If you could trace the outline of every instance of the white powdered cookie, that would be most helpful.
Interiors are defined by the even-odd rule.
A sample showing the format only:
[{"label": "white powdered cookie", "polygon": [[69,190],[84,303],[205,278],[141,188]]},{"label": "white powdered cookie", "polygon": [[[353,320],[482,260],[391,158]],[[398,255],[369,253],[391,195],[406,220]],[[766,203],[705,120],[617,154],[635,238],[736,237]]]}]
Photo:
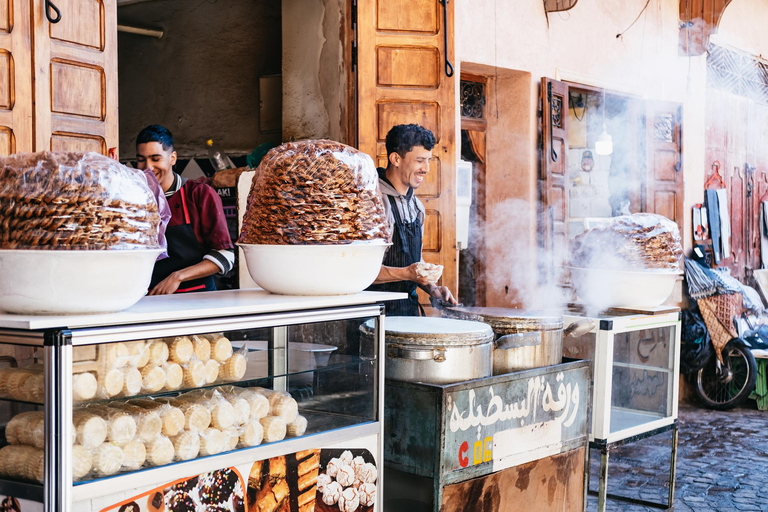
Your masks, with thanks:
[{"label": "white powdered cookie", "polygon": [[142,368],[141,370],[143,391],[150,393],[153,393],[159,391],[165,386],[166,380],[166,373],[162,367],[153,364],[149,364]]},{"label": "white powdered cookie", "polygon": [[326,486],[333,481],[331,477],[325,473],[322,473],[318,475],[316,482],[317,488],[318,491],[323,492]]},{"label": "white powdered cookie", "polygon": [[360,498],[360,504],[363,506],[371,506],[375,503],[376,495],[376,485],[372,483],[363,483],[358,489],[358,494]]},{"label": "white powdered cookie", "polygon": [[221,364],[213,359],[209,359],[209,360],[205,362],[206,374],[206,384],[213,384],[218,380],[220,372]]},{"label": "white powdered cookie", "polygon": [[343,464],[339,458],[334,457],[328,462],[326,468],[326,472],[330,477],[335,478],[338,472],[339,467]]},{"label": "white powdered cookie", "polygon": [[338,502],[343,490],[340,484],[334,481],[324,487],[322,499],[325,504],[330,506],[334,505]]},{"label": "white powdered cookie", "polygon": [[361,456],[357,456],[352,459],[351,465],[356,474],[357,474],[358,470],[364,466],[366,462],[365,463],[365,459]]},{"label": "white powdered cookie", "polygon": [[122,392],[124,381],[124,376],[120,369],[114,368],[101,373],[99,374],[99,393],[102,397],[109,398],[116,396]]},{"label": "white powdered cookie", "polygon": [[262,441],[266,441],[266,430],[262,423],[255,422],[248,422],[242,426],[239,438],[238,447],[244,448],[259,445]]},{"label": "white powdered cookie", "polygon": [[353,485],[355,481],[355,472],[351,465],[346,464],[342,464],[339,468],[336,477],[337,482],[345,488]]},{"label": "white powdered cookie", "polygon": [[233,349],[230,341],[225,336],[220,336],[211,341],[211,357],[222,364],[231,357],[233,353]]},{"label": "white powdered cookie", "polygon": [[149,362],[156,365],[161,366],[166,363],[169,357],[169,350],[168,345],[163,341],[159,340],[155,340],[150,342],[148,346],[149,354]]},{"label": "white powdered cookie", "polygon": [[143,377],[140,371],[136,367],[130,366],[123,367],[123,374],[124,382],[122,392],[123,396],[135,396],[141,392],[143,383]]},{"label": "white powdered cookie", "polygon": [[80,445],[73,445],[72,449],[73,465],[73,475],[74,479],[79,480],[85,476],[90,472],[92,465],[92,456],[91,451]]},{"label": "white powdered cookie", "polygon": [[211,345],[208,339],[201,336],[192,335],[190,338],[193,346],[193,350],[195,355],[198,360],[204,363],[208,361],[211,357]]},{"label": "white powdered cookie", "polygon": [[151,442],[146,444],[147,456],[147,463],[153,466],[159,466],[167,464],[173,461],[175,451],[173,443],[168,437],[161,435]]},{"label": "white powdered cookie", "polygon": [[146,460],[147,452],[144,444],[140,439],[135,439],[122,446],[123,456],[122,469],[127,470],[137,470],[143,465]]},{"label": "white powdered cookie", "polygon": [[227,435],[217,428],[210,428],[200,433],[200,455],[202,456],[211,455],[223,452],[228,446],[228,440]]},{"label": "white powdered cookie", "polygon": [[188,430],[182,432],[171,439],[173,443],[175,454],[175,459],[181,461],[193,459],[197,457],[200,451],[200,437],[198,432]]},{"label": "white powdered cookie", "polygon": [[264,432],[263,440],[267,443],[283,440],[285,437],[287,430],[286,422],[280,417],[274,416],[265,416],[259,420],[263,428]]},{"label": "white powdered cookie", "polygon": [[123,460],[123,452],[121,448],[111,443],[107,442],[94,449],[92,453],[93,460],[92,461],[93,469],[98,475],[105,476],[117,473],[121,468]]},{"label": "white powdered cookie", "polygon": [[77,401],[90,400],[96,396],[98,389],[98,380],[92,373],[88,372],[76,374],[72,375],[73,396],[73,400]]},{"label": "white powdered cookie", "polygon": [[346,464],[351,465],[353,460],[353,456],[350,450],[344,450],[339,457],[339,460],[344,464]]},{"label": "white powdered cookie", "polygon": [[235,353],[223,364],[223,378],[228,381],[240,381],[244,376],[247,369],[247,361],[246,357],[239,353]]},{"label": "white powdered cookie", "polygon": [[172,340],[169,345],[169,360],[181,364],[188,363],[194,354],[194,349],[191,340],[185,336],[179,337]]},{"label": "white powdered cookie", "polygon": [[353,512],[357,510],[360,504],[360,499],[357,491],[354,487],[350,487],[343,490],[338,500],[338,505],[340,512]]},{"label": "white powdered cookie", "polygon": [[377,479],[378,474],[377,469],[375,465],[371,463],[366,463],[363,465],[356,469],[356,477],[360,482],[367,483],[375,483]]},{"label": "white powdered cookie", "polygon": [[304,416],[298,415],[295,420],[287,425],[287,437],[297,437],[302,436],[305,434],[308,422]]},{"label": "white powdered cookie", "polygon": [[270,404],[270,414],[274,416],[280,416],[286,423],[290,423],[294,421],[298,415],[298,406],[296,400],[287,393],[281,393],[275,392],[267,396]]},{"label": "white powdered cookie", "polygon": [[187,388],[197,388],[205,385],[207,376],[205,364],[196,360],[189,361],[184,371],[183,386]]},{"label": "white powdered cookie", "polygon": [[73,420],[78,443],[88,449],[92,449],[101,445],[106,439],[109,432],[107,421],[101,417],[86,410],[73,410]]},{"label": "white powdered cookie", "polygon": [[184,372],[182,367],[176,363],[168,363],[163,366],[166,376],[165,389],[174,390],[181,388],[183,382]]}]

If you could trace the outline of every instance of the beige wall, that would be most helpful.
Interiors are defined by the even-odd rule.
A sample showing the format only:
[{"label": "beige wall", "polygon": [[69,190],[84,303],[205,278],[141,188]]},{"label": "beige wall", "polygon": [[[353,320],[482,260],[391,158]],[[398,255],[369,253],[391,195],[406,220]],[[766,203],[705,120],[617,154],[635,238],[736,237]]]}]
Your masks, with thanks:
[{"label": "beige wall", "polygon": [[[480,64],[495,69],[519,70],[531,74],[530,98],[520,98],[521,103],[531,109],[530,116],[536,121],[539,78],[543,76],[593,85],[636,95],[644,99],[683,102],[683,132],[685,187],[684,212],[685,218],[684,245],[691,246],[690,206],[703,200],[704,171],[709,165],[704,161],[706,81],[706,57],[685,58],[678,53],[678,0],[651,0],[648,8],[633,27],[620,38],[615,37],[631,24],[645,4],[646,0],[580,1],[570,12],[549,14],[549,27],[541,3],[522,0],[456,0],[456,59],[466,69]],[[734,0],[724,14],[719,32],[714,41],[754,53],[768,55],[768,39],[764,35],[764,28],[768,22],[768,2]],[[534,150],[527,169],[522,166],[517,171],[517,182],[529,181],[535,175],[537,162]],[[535,225],[535,213],[526,209],[509,221]],[[508,194],[520,195],[520,191],[507,187]]]}]

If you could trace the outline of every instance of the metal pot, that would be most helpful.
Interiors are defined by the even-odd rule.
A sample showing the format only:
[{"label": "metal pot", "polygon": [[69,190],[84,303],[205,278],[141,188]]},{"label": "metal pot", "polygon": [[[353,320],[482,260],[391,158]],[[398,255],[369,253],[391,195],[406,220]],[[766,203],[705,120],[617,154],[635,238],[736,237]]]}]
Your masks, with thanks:
[{"label": "metal pot", "polygon": [[460,307],[443,309],[443,316],[486,323],[492,328],[496,336],[493,353],[493,374],[498,375],[520,370],[555,365],[562,361],[563,320],[561,314],[533,313],[517,309],[481,307]]},{"label": "metal pot", "polygon": [[[492,375],[492,353],[494,334],[490,326],[479,322],[430,317],[388,317],[384,321],[385,329],[386,352],[385,373],[387,378],[403,381],[439,384],[447,384],[488,377]],[[374,322],[370,320],[361,326],[362,336],[373,336]]]}]

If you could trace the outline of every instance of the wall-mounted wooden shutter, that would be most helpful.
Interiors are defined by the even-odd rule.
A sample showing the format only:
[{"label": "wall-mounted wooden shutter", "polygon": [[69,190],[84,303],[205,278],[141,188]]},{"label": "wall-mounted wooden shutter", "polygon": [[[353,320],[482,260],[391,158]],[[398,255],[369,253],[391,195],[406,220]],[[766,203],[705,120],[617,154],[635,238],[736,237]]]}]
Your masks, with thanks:
[{"label": "wall-mounted wooden shutter", "polygon": [[645,124],[646,128],[646,173],[643,211],[662,215],[676,222],[682,235],[683,231],[683,192],[682,147],[681,104],[669,102],[649,101],[646,106]]},{"label": "wall-mounted wooden shutter", "polygon": [[116,0],[55,0],[61,12],[61,22],[53,24],[46,19],[43,0],[33,2],[35,82],[35,150],[95,151],[106,154],[108,147],[116,147],[118,143],[117,44],[117,25]]},{"label": "wall-mounted wooden shutter", "polygon": [[30,0],[0,0],[0,155],[6,155],[16,152],[32,152],[32,107],[33,103],[32,88],[32,74],[30,34]]},{"label": "wall-mounted wooden shutter", "polygon": [[[446,77],[443,8],[437,0],[367,0],[358,2],[358,148],[371,155],[378,166],[386,167],[385,136],[391,127],[398,124],[417,123],[431,130],[437,139],[427,180],[417,190],[417,195],[424,203],[427,214],[424,239],[423,256],[426,261],[444,265],[442,283],[457,294],[457,266],[455,220],[455,77]],[[453,1],[447,3],[449,57],[453,59]]]},{"label": "wall-mounted wooden shutter", "polygon": [[568,112],[569,106],[568,87],[565,83],[542,77],[541,86],[542,108],[540,169],[539,192],[540,205],[539,216],[539,246],[542,252],[539,259],[541,278],[544,282],[554,283],[560,280],[559,270],[566,263],[568,239],[568,227],[567,223],[569,207],[568,184]]}]

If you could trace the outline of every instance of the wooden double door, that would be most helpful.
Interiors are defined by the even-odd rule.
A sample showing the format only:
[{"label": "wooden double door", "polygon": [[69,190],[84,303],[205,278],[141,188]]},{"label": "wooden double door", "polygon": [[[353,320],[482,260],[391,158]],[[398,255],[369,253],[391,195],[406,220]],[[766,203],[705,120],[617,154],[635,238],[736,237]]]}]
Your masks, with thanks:
[{"label": "wooden double door", "polygon": [[116,0],[53,0],[53,7],[44,0],[0,0],[0,154],[48,150],[61,151],[93,151],[106,154],[109,147],[116,147],[118,143],[117,50]]}]

